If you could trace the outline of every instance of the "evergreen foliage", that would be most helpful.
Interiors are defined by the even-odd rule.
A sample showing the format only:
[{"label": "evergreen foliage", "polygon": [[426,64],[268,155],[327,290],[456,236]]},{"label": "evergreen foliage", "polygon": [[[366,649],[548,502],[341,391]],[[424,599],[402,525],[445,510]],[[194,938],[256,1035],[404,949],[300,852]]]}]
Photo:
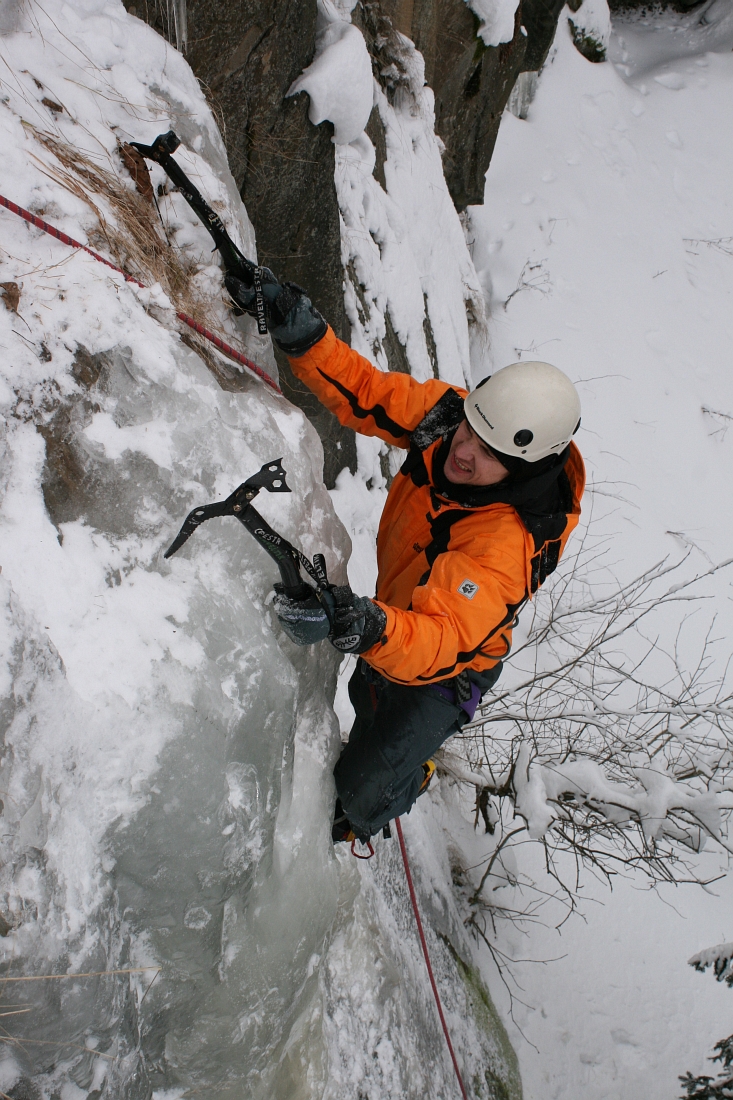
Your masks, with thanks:
[{"label": "evergreen foliage", "polygon": [[705,972],[711,965],[717,982],[725,981],[729,987],[733,989],[733,943],[720,945],[716,947],[700,953],[689,960],[689,965],[693,966],[698,972]]},{"label": "evergreen foliage", "polygon": [[[685,1091],[680,1100],[730,1100],[733,1096],[733,1034],[715,1044],[714,1050],[718,1052],[711,1057],[710,1061],[722,1063],[722,1068],[716,1079],[706,1075],[693,1076],[689,1071],[679,1079]],[[730,972],[731,954],[730,950],[731,944],[726,944],[720,949],[713,949],[690,960],[690,964],[702,972],[711,964],[718,981],[725,980],[729,986],[733,985]]]}]

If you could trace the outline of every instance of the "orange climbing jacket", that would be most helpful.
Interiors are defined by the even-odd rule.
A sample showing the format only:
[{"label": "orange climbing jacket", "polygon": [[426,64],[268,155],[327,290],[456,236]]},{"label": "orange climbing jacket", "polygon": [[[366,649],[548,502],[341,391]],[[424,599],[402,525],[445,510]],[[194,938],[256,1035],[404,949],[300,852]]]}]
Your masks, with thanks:
[{"label": "orange climbing jacket", "polygon": [[485,671],[509,654],[512,629],[521,608],[556,567],[570,533],[577,525],[585,479],[584,467],[578,448],[571,443],[565,464],[518,485],[503,484],[487,487],[456,487],[446,481],[442,472],[452,430],[461,421],[466,390],[435,380],[420,383],[407,374],[382,372],[337,338],[331,330],[303,356],[289,359],[293,371],[345,425],[410,452],[391,485],[379,527],[377,543],[378,575],[376,598],[388,617],[382,640],[362,655],[367,662],[391,681],[408,685],[422,685],[451,678],[466,670]]}]

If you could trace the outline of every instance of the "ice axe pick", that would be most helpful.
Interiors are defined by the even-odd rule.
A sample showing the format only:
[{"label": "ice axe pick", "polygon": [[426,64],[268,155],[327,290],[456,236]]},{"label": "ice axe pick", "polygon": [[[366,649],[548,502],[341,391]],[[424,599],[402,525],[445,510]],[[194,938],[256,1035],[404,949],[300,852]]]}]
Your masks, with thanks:
[{"label": "ice axe pick", "polygon": [[304,582],[300,572],[301,565],[321,590],[327,590],[329,586],[323,554],[314,555],[313,563],[300,551],[270,527],[251,503],[262,488],[273,493],[291,492],[286,482],[286,473],[282,465],[282,458],[264,464],[259,471],[244,482],[225,500],[195,508],[187,516],[177,536],[163,555],[166,560],[178,551],[200,525],[210,519],[226,516],[235,516],[278,565],[286,595],[295,599],[302,598],[306,589],[312,593],[312,589]]}]

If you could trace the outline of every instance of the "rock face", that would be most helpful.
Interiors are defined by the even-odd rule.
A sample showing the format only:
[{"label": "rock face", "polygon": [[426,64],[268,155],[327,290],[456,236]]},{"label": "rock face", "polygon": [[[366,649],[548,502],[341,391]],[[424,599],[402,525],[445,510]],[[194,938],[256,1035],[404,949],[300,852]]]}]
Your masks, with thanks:
[{"label": "rock face", "polygon": [[[334,152],[331,123],[314,126],[307,120],[308,96],[287,94],[294,80],[314,57],[318,10],[315,0],[294,5],[282,0],[249,0],[245,6],[232,0],[189,0],[187,57],[204,88],[221,125],[231,168],[256,230],[259,259],[283,277],[302,284],[339,336],[349,340],[350,328],[344,305],[342,260],[338,203],[334,183]],[[398,31],[412,39],[425,58],[425,80],[435,91],[436,130],[445,145],[444,167],[450,193],[458,209],[483,202],[484,176],[489,165],[503,110],[520,71],[540,69],[551,43],[562,0],[521,0],[511,42],[488,48],[477,35],[478,21],[463,0],[359,0],[351,18],[362,29],[373,60],[375,77],[389,95],[393,91],[391,47]],[[330,488],[341,468],[356,469],[355,441],[294,377],[282,355],[277,356],[283,390],[314,424],[324,444],[324,479]],[[172,16],[187,5],[153,0],[132,4],[126,6],[175,43],[182,21]],[[367,132],[376,148],[375,176],[383,186],[384,140],[376,110]],[[385,344],[391,369],[407,370],[402,344],[389,333]]]},{"label": "rock face", "polygon": [[[283,0],[248,0],[247,5],[227,0],[194,0],[188,4],[189,38],[187,56],[211,103],[225,139],[230,167],[255,227],[259,260],[281,276],[306,287],[314,302],[341,338],[349,339],[350,330],[344,307],[339,218],[333,178],[334,162],[331,124],[315,127],[307,120],[308,96],[286,96],[293,82],[314,56],[316,28],[316,1],[310,0],[294,5]],[[304,410],[316,427],[324,446],[324,479],[329,487],[342,467],[356,468],[356,453],[353,432],[343,428],[295,379],[284,356],[277,354],[281,386],[288,397]],[[168,3],[156,1],[126,7],[175,42],[174,28],[168,23]]]},{"label": "rock face", "polygon": [[379,59],[378,43],[386,37],[384,24],[390,25],[413,40],[425,59],[425,80],[435,91],[436,130],[445,145],[444,168],[449,190],[458,209],[483,203],[484,178],[490,162],[502,114],[519,72],[538,70],[545,61],[564,0],[524,0],[517,9],[513,40],[496,47],[487,47],[477,33],[479,21],[463,0],[371,0],[357,5],[353,16],[364,27],[375,61]]},{"label": "rock face", "polygon": [[[189,5],[189,20],[194,32],[187,58],[209,92],[222,121],[231,169],[255,226],[260,260],[283,277],[305,286],[313,300],[340,337],[348,340],[350,332],[343,301],[339,217],[334,185],[332,131],[330,124],[314,127],[307,121],[308,96],[287,97],[292,83],[313,58],[316,26],[316,0],[294,5],[283,0],[257,0],[243,5],[227,0],[197,0]],[[281,383],[288,397],[305,410],[324,442],[324,476],[330,486],[341,467],[355,468],[356,456],[353,434],[341,426],[294,377],[284,356],[278,355]]]}]

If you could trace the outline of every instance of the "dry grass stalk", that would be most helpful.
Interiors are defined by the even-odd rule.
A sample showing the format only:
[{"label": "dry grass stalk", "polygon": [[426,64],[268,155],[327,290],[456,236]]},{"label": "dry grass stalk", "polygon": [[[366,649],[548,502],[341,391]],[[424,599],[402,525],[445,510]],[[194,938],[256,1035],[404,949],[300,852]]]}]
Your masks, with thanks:
[{"label": "dry grass stalk", "polygon": [[[160,223],[155,210],[137,191],[125,186],[117,175],[96,164],[82,152],[49,134],[30,127],[37,141],[55,157],[58,167],[39,162],[45,173],[91,208],[98,220],[100,236],[109,253],[118,265],[148,283],[158,282],[179,310],[187,312],[202,305],[190,287],[190,280],[195,271],[194,265],[175,251],[161,235]],[[105,202],[115,222],[106,216],[91,196],[97,196]]]},{"label": "dry grass stalk", "polygon": [[[125,968],[91,972],[52,974],[0,978],[0,982],[7,983],[51,981],[144,973],[155,971],[154,975],[142,999],[144,1000],[161,971],[160,966],[147,966],[145,967]],[[0,1043],[15,1045],[23,1050],[23,1044],[54,1046],[74,1049],[110,1061],[115,1061],[116,1056],[69,1041],[61,1040],[46,1040],[12,1035],[0,1024]],[[0,1017],[19,1015],[33,1011],[33,1007],[0,1005],[0,1009],[10,1008],[10,1011],[0,1011]],[[11,1100],[13,1099],[0,1090],[0,1100]]]},{"label": "dry grass stalk", "polygon": [[[27,1043],[38,1045],[55,1046],[75,1049],[104,1059],[110,1061],[115,1061],[115,1056],[78,1044],[61,1040],[43,1040],[24,1037],[12,1036],[7,1035],[0,1035],[0,1042],[15,1045],[22,1048],[22,1044]],[[0,1096],[5,1095],[0,1092]]]},{"label": "dry grass stalk", "polygon": [[54,974],[49,974],[20,977],[0,977],[0,983],[11,983],[35,981],[60,980],[66,980],[80,978],[139,973],[153,971],[160,972],[161,966],[147,966],[143,967],[118,969],[90,972]]},{"label": "dry grass stalk", "polygon": [[[54,156],[57,166],[39,161],[43,172],[90,207],[99,223],[99,247],[107,252],[119,267],[148,284],[159,283],[177,310],[193,316],[209,328],[217,328],[217,318],[209,308],[209,303],[196,291],[191,278],[196,272],[196,263],[184,256],[164,239],[157,210],[147,195],[125,186],[120,177],[96,164],[82,152],[53,136],[26,123],[38,142]],[[188,333],[181,337],[204,361],[222,388],[234,392],[248,388],[249,378],[218,355],[205,340]],[[108,208],[108,218],[92,196],[98,196]]]}]

